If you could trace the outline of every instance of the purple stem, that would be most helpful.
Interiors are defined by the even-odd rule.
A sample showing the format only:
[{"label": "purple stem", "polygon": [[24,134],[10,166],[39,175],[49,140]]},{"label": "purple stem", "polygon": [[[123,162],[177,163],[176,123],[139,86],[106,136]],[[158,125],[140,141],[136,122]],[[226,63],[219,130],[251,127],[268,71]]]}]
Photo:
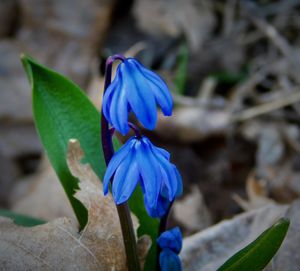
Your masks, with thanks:
[{"label": "purple stem", "polygon": [[[137,254],[136,242],[134,230],[130,212],[127,202],[122,204],[116,205],[118,212],[120,222],[121,226],[124,244],[126,253],[128,270],[133,271],[140,271],[140,265],[139,260]],[[106,165],[108,165],[110,161],[114,154],[112,139],[112,134],[107,121],[104,115],[102,109],[101,114],[101,132],[102,146],[104,154]],[[115,55],[108,58],[106,62],[105,74],[105,78],[104,93],[111,82],[112,69],[113,61],[118,60],[124,61],[125,57],[121,55]]]},{"label": "purple stem", "polygon": [[[168,226],[168,220],[170,211],[172,207],[174,201],[172,201],[164,216],[161,218],[159,226],[159,232],[158,237],[164,232],[167,230]],[[157,246],[157,250],[156,265],[156,269],[159,271],[161,270],[159,262],[159,257],[162,250],[158,244]]]},{"label": "purple stem", "polygon": [[[104,115],[102,109],[101,114],[101,132],[102,146],[104,154],[106,164],[107,166],[112,157],[114,153],[114,152],[111,133],[109,131],[109,125]],[[105,76],[104,91],[103,95],[110,84],[111,82],[112,70],[112,66],[114,61],[119,60],[124,61],[125,57],[121,55],[115,55],[109,57],[106,62],[105,72]]]},{"label": "purple stem", "polygon": [[129,122],[128,124],[129,126],[134,132],[137,138],[138,137],[139,139],[142,138],[142,135],[138,127],[132,123]]}]

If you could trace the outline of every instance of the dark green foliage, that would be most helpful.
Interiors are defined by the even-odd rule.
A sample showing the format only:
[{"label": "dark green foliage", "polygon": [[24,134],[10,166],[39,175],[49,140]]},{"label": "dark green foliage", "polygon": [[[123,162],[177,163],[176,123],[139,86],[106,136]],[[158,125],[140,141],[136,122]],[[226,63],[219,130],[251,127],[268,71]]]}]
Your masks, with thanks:
[{"label": "dark green foliage", "polygon": [[221,266],[217,271],[261,271],[268,264],[280,247],[284,239],[288,229],[289,225],[289,221],[286,219],[281,219],[268,229],[262,233],[259,237],[247,246],[238,252],[234,255]]}]

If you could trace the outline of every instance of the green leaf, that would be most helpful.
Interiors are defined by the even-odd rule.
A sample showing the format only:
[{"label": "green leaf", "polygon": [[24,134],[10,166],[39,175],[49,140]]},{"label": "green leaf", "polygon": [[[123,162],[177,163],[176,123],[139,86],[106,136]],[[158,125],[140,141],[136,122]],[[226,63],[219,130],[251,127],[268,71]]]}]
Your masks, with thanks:
[{"label": "green leaf", "polygon": [[[54,71],[47,68],[37,63],[30,56],[22,56],[22,61],[32,87],[34,117],[37,130],[50,161],[58,176],[63,187],[71,203],[82,229],[87,221],[87,212],[83,205],[78,200],[73,197],[74,192],[78,187],[78,180],[71,175],[66,162],[66,154],[69,139],[73,138],[78,139],[85,154],[84,161],[90,164],[97,175],[102,181],[105,171],[105,164],[101,144],[100,121],[101,119],[100,114],[81,89],[68,79]],[[129,202],[132,212],[136,215],[139,220],[140,226],[138,230],[138,236],[145,234],[151,236],[153,244],[151,251],[148,255],[145,266],[145,270],[155,270],[151,267],[155,260],[155,248],[158,229],[158,220],[150,218],[145,209],[141,189],[136,189]],[[117,140],[114,140],[114,147],[117,148],[121,146]]]},{"label": "green leaf", "polygon": [[0,209],[0,216],[5,217],[11,218],[14,222],[15,224],[26,227],[30,227],[43,224],[47,222],[46,221],[39,219],[23,215],[13,212],[9,210],[4,209]]},{"label": "green leaf", "polygon": [[247,79],[247,78],[249,74],[249,67],[246,65],[238,72],[221,71],[212,73],[209,75],[214,78],[218,83],[223,84],[236,84],[242,82]]},{"label": "green leaf", "polygon": [[285,219],[281,219],[268,229],[261,234],[258,238],[241,250],[234,255],[221,266],[217,271],[261,271],[268,264],[280,247],[284,239],[288,229],[289,225],[289,220]]},{"label": "green leaf", "polygon": [[177,57],[177,66],[176,73],[174,81],[174,84],[176,88],[178,94],[183,95],[184,95],[185,91],[187,76],[188,55],[188,49],[187,45],[183,44],[180,48],[179,53]]},{"label": "green leaf", "polygon": [[74,83],[57,73],[38,64],[29,57],[23,55],[22,60],[32,86],[33,106],[33,111],[37,130],[52,165],[55,170],[70,201],[81,227],[84,227],[87,221],[87,211],[80,201],[73,197],[75,190],[78,189],[78,180],[71,175],[66,162],[67,142],[72,138],[78,139],[88,159],[87,160],[91,165],[93,169],[99,176],[103,176],[105,166],[102,153],[100,151],[100,115],[84,93]]}]

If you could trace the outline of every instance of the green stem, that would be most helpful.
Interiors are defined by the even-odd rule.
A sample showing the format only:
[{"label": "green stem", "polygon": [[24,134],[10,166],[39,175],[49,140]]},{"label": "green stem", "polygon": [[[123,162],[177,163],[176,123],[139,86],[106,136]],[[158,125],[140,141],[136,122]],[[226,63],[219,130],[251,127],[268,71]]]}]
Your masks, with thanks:
[{"label": "green stem", "polygon": [[127,260],[127,264],[129,271],[140,271],[140,265],[139,260],[137,254],[137,250],[135,237],[133,229],[133,225],[132,220],[130,214],[130,210],[128,205],[126,201],[125,203],[118,205],[117,204],[117,208],[121,225],[124,243],[124,244],[126,251]]}]

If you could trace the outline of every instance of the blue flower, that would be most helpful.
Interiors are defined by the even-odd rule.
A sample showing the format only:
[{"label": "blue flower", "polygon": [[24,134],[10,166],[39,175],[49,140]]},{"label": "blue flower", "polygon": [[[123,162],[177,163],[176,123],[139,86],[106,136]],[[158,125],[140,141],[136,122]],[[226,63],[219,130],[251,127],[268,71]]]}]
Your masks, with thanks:
[{"label": "blue flower", "polygon": [[159,262],[161,270],[162,271],[181,271],[182,269],[181,262],[178,255],[171,250],[169,249],[164,249],[160,254],[159,258]]},{"label": "blue flower", "polygon": [[145,206],[150,216],[155,217],[160,217],[164,215],[170,203],[182,193],[182,179],[177,169],[169,160],[171,155],[166,151],[153,145],[148,138],[135,136],[131,138],[123,145],[119,151],[115,153],[108,165],[103,182],[104,195],[108,193],[110,180],[112,180],[112,192],[114,199],[117,204],[121,204],[128,200],[138,183],[140,183],[144,196]]},{"label": "blue flower", "polygon": [[[157,205],[152,207],[152,206],[149,205],[146,198],[145,199],[145,206],[148,213],[151,217],[161,217],[165,214],[169,207],[171,202],[166,198],[159,194],[157,202]],[[143,188],[143,192],[145,193],[145,191]]]},{"label": "blue flower", "polygon": [[173,228],[173,229],[163,232],[157,240],[158,245],[160,246],[162,250],[160,254],[159,260],[161,269],[163,271],[181,271],[182,269],[181,262],[178,256],[179,253],[182,247],[182,235],[180,229],[177,227]]},{"label": "blue flower", "polygon": [[179,253],[182,247],[182,235],[180,230],[179,227],[176,227],[172,229],[164,232],[163,232],[157,240],[157,242],[162,249],[168,248],[169,249],[170,249],[176,253]]},{"label": "blue flower", "polygon": [[160,106],[164,115],[169,116],[172,114],[173,101],[169,89],[163,80],[156,74],[146,68],[134,58],[127,58],[118,66],[115,78],[114,79],[105,92],[103,98],[103,113],[108,122],[123,135],[127,134],[129,130],[128,121],[128,112],[133,111],[137,118],[145,128],[151,130],[155,128],[157,119],[156,103]]}]

